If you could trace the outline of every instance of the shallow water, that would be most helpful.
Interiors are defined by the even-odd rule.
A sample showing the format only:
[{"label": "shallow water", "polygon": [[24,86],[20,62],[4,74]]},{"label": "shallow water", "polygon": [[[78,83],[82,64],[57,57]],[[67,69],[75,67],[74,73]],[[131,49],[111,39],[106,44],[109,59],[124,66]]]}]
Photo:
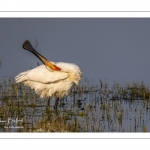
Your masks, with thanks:
[{"label": "shallow water", "polygon": [[42,99],[36,95],[34,91],[27,87],[24,87],[22,84],[18,85],[11,83],[7,84],[1,84],[0,89],[0,131],[3,132],[146,132],[150,131],[150,102],[149,98],[141,98],[140,92],[138,97],[135,93],[135,96],[130,90],[124,97],[122,93],[123,89],[116,86],[112,87],[99,85],[101,86],[90,85],[86,86],[81,85],[73,89],[67,97],[59,101],[57,112],[54,107],[55,100],[51,99],[50,102],[50,106],[47,105],[47,99]]}]

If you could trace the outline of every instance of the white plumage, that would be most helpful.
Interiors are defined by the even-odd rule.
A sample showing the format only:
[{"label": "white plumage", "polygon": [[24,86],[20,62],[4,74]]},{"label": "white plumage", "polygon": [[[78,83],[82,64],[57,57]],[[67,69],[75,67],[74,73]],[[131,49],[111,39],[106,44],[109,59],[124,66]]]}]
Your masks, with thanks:
[{"label": "white plumage", "polygon": [[58,63],[52,63],[55,64],[60,68],[61,68],[61,71],[58,71],[48,70],[45,65],[41,65],[35,68],[21,73],[17,76],[15,78],[16,83],[23,82],[24,84],[25,85],[30,87],[35,90],[35,92],[43,98],[43,97],[47,97],[62,98],[65,96],[67,96],[70,89],[74,84],[78,84],[81,78],[82,73],[80,69],[77,65],[69,63],[60,62]]},{"label": "white plumage", "polygon": [[36,93],[42,97],[42,98],[45,97],[64,98],[63,97],[68,95],[69,91],[74,84],[78,84],[81,79],[82,75],[82,72],[80,68],[76,65],[71,63],[67,63],[61,62],[56,63],[49,61],[41,55],[34,49],[29,41],[25,41],[23,45],[23,48],[30,51],[31,52],[37,56],[44,64],[45,65],[41,65],[35,68],[21,73],[15,77],[15,81],[16,83],[23,82],[24,84],[25,85],[31,87],[31,89],[34,89]]}]

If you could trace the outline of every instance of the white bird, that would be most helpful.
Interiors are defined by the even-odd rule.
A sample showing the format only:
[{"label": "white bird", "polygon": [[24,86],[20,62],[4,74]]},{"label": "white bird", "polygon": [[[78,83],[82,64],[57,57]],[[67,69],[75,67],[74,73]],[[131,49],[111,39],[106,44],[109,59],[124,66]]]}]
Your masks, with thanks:
[{"label": "white bird", "polygon": [[[48,60],[40,54],[34,49],[29,41],[25,41],[23,45],[23,48],[31,52],[35,55],[42,61],[44,65],[41,65],[33,69],[29,70],[26,71],[19,74],[15,77],[15,81],[16,83],[23,82],[25,86],[29,86],[32,90],[33,88],[37,94],[40,95],[41,98],[49,97],[50,98],[52,97],[56,99],[55,106],[54,108],[57,109],[58,100],[61,99],[69,94],[70,89],[75,85],[73,84],[78,84],[81,79],[82,75],[82,72],[80,68],[76,65],[72,63],[56,62],[58,63],[53,62]],[[49,101],[48,99],[48,103],[49,105]]]}]

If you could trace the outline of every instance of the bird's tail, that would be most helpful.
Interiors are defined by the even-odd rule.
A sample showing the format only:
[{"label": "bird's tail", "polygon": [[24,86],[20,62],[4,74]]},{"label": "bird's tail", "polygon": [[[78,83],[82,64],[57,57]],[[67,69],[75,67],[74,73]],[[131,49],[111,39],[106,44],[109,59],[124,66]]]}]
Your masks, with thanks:
[{"label": "bird's tail", "polygon": [[27,72],[23,72],[19,74],[15,77],[15,82],[17,83],[22,82],[26,80],[27,80],[27,73],[30,71],[25,71]]}]

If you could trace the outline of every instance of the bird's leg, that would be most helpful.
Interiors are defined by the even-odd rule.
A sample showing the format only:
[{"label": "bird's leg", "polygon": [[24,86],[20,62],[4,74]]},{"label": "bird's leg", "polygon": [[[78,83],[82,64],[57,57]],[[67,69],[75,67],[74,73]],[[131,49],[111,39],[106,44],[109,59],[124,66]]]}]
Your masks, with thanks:
[{"label": "bird's leg", "polygon": [[57,107],[59,99],[58,97],[55,102],[55,104],[54,109],[57,110]]},{"label": "bird's leg", "polygon": [[50,104],[50,98],[49,96],[47,103],[48,107]]}]

